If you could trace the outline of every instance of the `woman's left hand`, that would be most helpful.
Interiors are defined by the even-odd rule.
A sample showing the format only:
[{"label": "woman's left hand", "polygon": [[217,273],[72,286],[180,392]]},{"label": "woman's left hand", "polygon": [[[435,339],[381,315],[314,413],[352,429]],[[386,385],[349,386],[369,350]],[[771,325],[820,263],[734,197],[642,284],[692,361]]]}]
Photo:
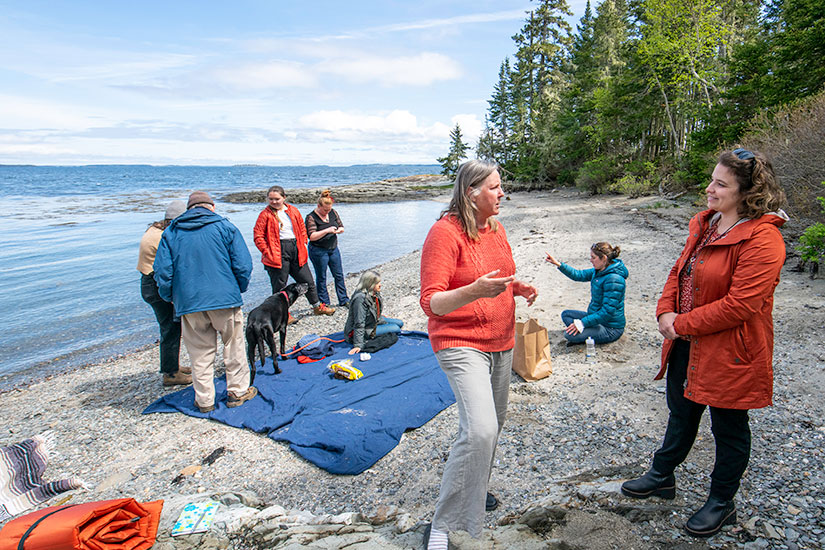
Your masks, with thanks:
[{"label": "woman's left hand", "polygon": [[533,286],[518,280],[514,280],[512,284],[514,295],[520,296],[526,299],[528,306],[532,306],[537,297],[538,293],[536,289]]},{"label": "woman's left hand", "polygon": [[677,339],[680,335],[675,331],[674,322],[678,314],[672,312],[668,312],[660,315],[658,319],[658,324],[659,332],[667,339]]},{"label": "woman's left hand", "polygon": [[568,334],[572,335],[576,335],[580,332],[573,322],[571,324],[566,327],[565,332]]}]

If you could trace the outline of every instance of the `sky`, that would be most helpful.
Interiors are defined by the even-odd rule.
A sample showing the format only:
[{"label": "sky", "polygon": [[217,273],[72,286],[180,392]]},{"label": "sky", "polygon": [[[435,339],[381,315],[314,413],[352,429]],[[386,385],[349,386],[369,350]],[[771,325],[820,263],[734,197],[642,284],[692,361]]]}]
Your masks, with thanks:
[{"label": "sky", "polygon": [[[73,165],[91,164],[266,165],[343,165],[381,163],[431,163],[448,152],[451,128],[459,124],[468,144],[476,145],[501,62],[516,51],[512,38],[523,25],[530,0],[302,1],[283,0],[92,2],[55,0],[0,1],[0,164]],[[569,19],[574,30],[587,0],[568,0],[574,16]]]}]

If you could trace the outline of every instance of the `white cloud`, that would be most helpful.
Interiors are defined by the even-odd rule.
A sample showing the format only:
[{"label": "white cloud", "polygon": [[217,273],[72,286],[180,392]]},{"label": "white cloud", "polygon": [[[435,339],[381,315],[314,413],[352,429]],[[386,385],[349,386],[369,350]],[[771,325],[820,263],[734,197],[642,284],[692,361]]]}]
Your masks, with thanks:
[{"label": "white cloud", "polygon": [[476,114],[457,114],[450,119],[453,125],[458,124],[461,128],[463,140],[474,148],[483,129],[483,124]]},{"label": "white cloud", "polygon": [[77,130],[87,128],[93,123],[94,115],[88,114],[79,114],[86,110],[72,104],[32,99],[25,97],[9,95],[0,95],[0,120],[3,128],[24,130],[41,129],[53,129],[57,128]]},{"label": "white cloud", "polygon": [[383,114],[365,114],[332,110],[314,112],[300,118],[298,132],[300,137],[338,141],[359,140],[372,143],[377,143],[385,139],[423,141],[446,139],[450,129],[442,123],[436,123],[430,126],[421,126],[415,116],[407,110],[396,110]]},{"label": "white cloud", "polygon": [[357,82],[376,81],[384,85],[402,85],[427,86],[437,81],[455,79],[461,77],[461,70],[457,62],[442,54],[428,52],[424,52],[419,54],[410,56],[386,57],[367,55],[358,58],[326,60],[320,64],[319,69],[324,72],[339,75]]},{"label": "white cloud", "polygon": [[214,76],[223,85],[238,89],[248,89],[257,90],[275,88],[304,88],[317,86],[317,76],[302,63],[277,60],[259,63],[251,63],[235,67],[221,68],[214,70]]},{"label": "white cloud", "polygon": [[448,18],[432,19],[374,27],[368,30],[372,32],[379,32],[386,31],[390,32],[399,31],[420,30],[438,27],[455,26],[478,23],[486,23],[513,20],[524,20],[529,4],[525,9],[486,13],[471,14],[467,15]]}]

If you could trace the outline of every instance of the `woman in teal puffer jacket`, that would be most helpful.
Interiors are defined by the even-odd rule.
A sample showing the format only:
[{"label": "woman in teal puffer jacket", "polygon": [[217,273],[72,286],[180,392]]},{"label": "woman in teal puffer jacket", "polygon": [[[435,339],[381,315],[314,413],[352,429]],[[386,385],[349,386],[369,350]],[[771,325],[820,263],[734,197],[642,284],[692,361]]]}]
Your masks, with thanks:
[{"label": "woman in teal puffer jacket", "polygon": [[558,261],[548,252],[546,261],[557,266],[562,273],[572,280],[582,282],[591,281],[591,301],[586,311],[574,310],[563,310],[561,317],[566,327],[564,335],[570,345],[584,343],[588,337],[592,337],[597,345],[616,341],[623,333],[625,327],[624,304],[626,281],[629,274],[625,265],[618,257],[620,253],[620,247],[612,247],[608,242],[600,242],[591,246],[590,259],[593,269],[578,270]]}]

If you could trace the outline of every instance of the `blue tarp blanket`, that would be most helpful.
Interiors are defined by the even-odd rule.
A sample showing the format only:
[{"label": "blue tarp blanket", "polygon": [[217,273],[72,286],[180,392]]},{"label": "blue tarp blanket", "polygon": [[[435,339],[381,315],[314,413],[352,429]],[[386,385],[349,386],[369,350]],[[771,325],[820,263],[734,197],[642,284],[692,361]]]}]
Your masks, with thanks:
[{"label": "blue tarp blanket", "polygon": [[[321,468],[336,474],[359,474],[371,466],[396,446],[405,430],[420,427],[456,401],[446,377],[437,362],[426,333],[403,331],[395,345],[375,353],[369,361],[360,361],[359,355],[347,355],[351,345],[337,342],[332,355],[316,363],[302,364],[293,359],[278,361],[283,373],[276,375],[269,357],[262,369],[259,365],[254,383],[260,394],[240,407],[226,408],[226,378],[216,378],[216,409],[208,414],[200,413],[194,403],[194,390],[191,386],[163,397],[146,408],[142,413],[179,412],[196,417],[205,417],[236,427],[246,428],[262,433],[277,441],[288,441],[295,452]],[[354,366],[363,372],[363,377],[354,381],[336,379],[327,367],[331,361],[352,358]],[[328,336],[334,340],[344,340],[343,332]]]}]

